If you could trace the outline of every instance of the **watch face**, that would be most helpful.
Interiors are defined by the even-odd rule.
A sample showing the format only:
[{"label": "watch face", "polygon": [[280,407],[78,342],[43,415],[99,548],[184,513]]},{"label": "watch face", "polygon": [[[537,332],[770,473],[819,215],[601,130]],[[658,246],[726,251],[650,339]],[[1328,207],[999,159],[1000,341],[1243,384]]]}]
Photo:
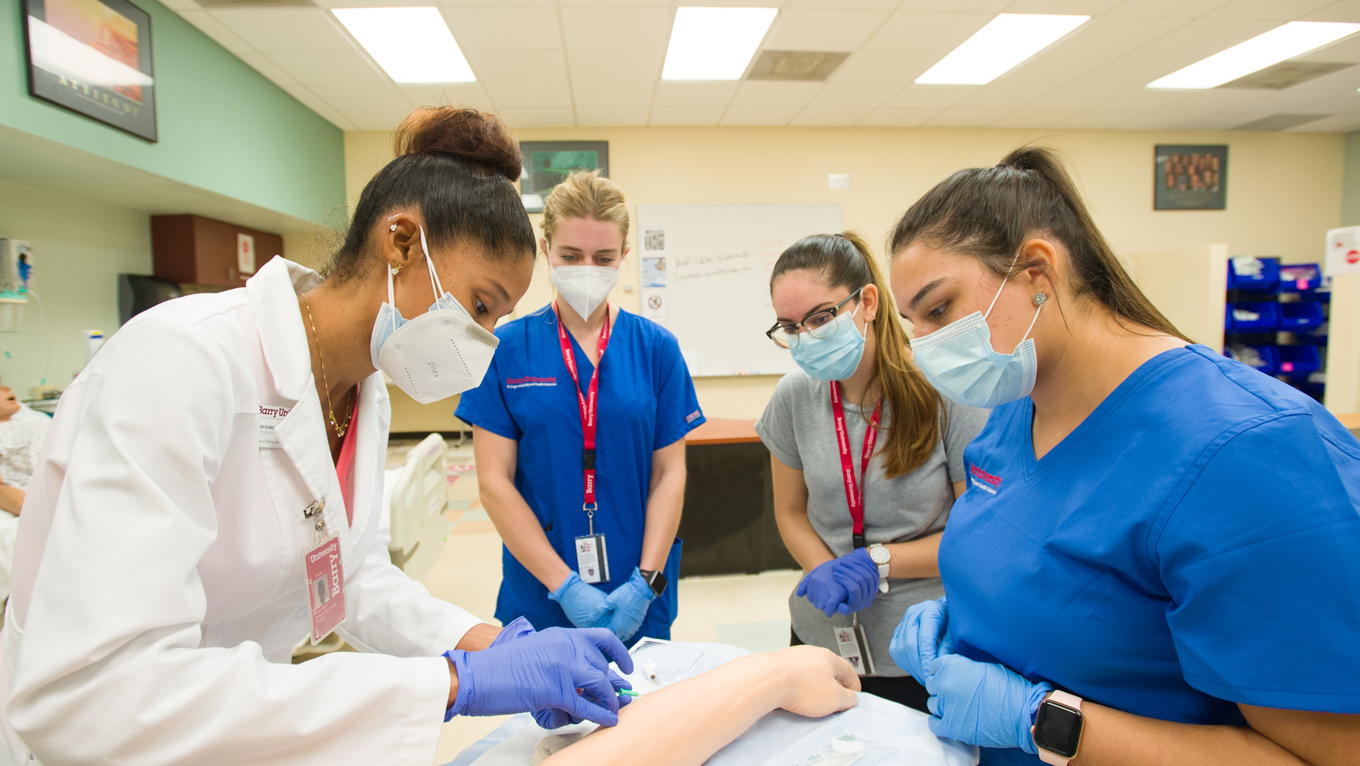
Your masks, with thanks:
[{"label": "watch face", "polygon": [[890,552],[884,547],[880,545],[869,547],[869,553],[873,562],[877,564],[886,564],[890,562],[891,556]]},{"label": "watch face", "polygon": [[1078,711],[1051,701],[1046,701],[1040,707],[1035,724],[1034,740],[1037,746],[1066,758],[1075,757],[1080,739],[1082,716]]}]

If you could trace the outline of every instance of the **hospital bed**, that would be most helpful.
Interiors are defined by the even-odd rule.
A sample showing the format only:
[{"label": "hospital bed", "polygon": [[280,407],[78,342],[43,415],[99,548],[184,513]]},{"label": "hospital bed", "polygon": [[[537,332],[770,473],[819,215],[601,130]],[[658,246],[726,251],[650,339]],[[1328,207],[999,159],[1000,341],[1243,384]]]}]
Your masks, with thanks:
[{"label": "hospital bed", "polygon": [[389,536],[388,549],[393,563],[414,580],[421,580],[429,572],[442,549],[448,531],[445,513],[447,502],[448,471],[445,443],[439,434],[431,434],[408,452],[404,466],[387,470],[384,483],[383,530]]}]

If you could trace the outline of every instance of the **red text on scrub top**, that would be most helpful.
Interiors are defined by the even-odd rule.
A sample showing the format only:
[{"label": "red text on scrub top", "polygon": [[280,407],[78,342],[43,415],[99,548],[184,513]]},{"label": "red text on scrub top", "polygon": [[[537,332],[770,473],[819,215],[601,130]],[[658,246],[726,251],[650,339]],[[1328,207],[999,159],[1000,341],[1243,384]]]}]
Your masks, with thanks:
[{"label": "red text on scrub top", "polygon": [[[970,463],[970,473],[974,479],[973,484],[978,487],[994,494],[1002,482],[1002,478],[989,473],[975,465]],[[982,481],[986,486],[977,482]]]}]

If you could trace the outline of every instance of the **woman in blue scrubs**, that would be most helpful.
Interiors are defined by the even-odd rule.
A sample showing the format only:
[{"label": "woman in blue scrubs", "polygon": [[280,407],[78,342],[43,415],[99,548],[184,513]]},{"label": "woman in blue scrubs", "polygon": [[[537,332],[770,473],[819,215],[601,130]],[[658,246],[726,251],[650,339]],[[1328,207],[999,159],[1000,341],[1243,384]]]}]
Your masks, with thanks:
[{"label": "woman in blue scrubs", "polygon": [[472,425],[481,501],[504,541],[503,576],[495,615],[505,623],[523,615],[539,630],[552,626],[607,627],[626,642],[643,636],[667,638],[677,610],[675,586],[679,571],[680,542],[677,536],[685,486],[684,435],[704,421],[689,373],[674,336],[658,325],[606,302],[625,255],[629,219],[623,193],[613,182],[594,173],[576,173],[559,185],[545,203],[542,248],[547,255],[557,296],[554,303],[498,329],[499,348],[482,386],[463,395],[456,415]]},{"label": "woman in blue scrubs", "polygon": [[928,688],[936,733],[983,746],[983,763],[1355,764],[1360,744],[1360,444],[1322,406],[1291,388],[1183,337],[1135,286],[1096,227],[1069,177],[1048,150],[1029,148],[1015,151],[995,168],[961,170],[929,192],[904,215],[891,234],[892,285],[901,315],[915,325],[914,360],[941,394],[975,406],[995,407],[983,432],[964,452],[970,487],[954,506],[940,545],[939,562],[946,598],[912,606],[893,639],[892,656]]}]

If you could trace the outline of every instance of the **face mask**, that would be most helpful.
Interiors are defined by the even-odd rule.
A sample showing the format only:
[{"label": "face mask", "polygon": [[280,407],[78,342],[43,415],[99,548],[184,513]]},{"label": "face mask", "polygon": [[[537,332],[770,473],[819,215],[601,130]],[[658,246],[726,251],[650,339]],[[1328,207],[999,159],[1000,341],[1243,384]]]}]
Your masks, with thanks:
[{"label": "face mask", "polygon": [[551,272],[550,280],[566,303],[584,319],[589,317],[597,307],[603,303],[618,280],[619,270],[611,267],[583,265],[555,266]]},{"label": "face mask", "polygon": [[852,376],[857,368],[864,352],[865,340],[853,319],[858,310],[858,305],[852,314],[838,316],[832,320],[836,325],[831,334],[820,338],[807,333],[800,334],[798,345],[791,349],[792,357],[803,370],[812,377],[825,381],[845,380]]},{"label": "face mask", "polygon": [[1036,298],[1037,308],[1033,319],[1022,340],[1011,354],[998,353],[993,348],[986,320],[1005,286],[1004,280],[986,313],[975,312],[923,337],[914,340],[911,345],[916,364],[928,380],[941,394],[954,401],[982,408],[991,408],[1028,396],[1034,387],[1037,370],[1037,359],[1033,339],[1028,337],[1037,319],[1043,300]]},{"label": "face mask", "polygon": [[374,365],[388,375],[399,388],[421,404],[430,404],[478,386],[488,369],[499,340],[496,336],[477,324],[451,293],[444,292],[433,267],[423,228],[420,237],[435,294],[439,297],[426,313],[409,320],[403,318],[395,306],[392,271],[389,267],[387,277],[388,301],[380,307],[372,334],[371,351]]}]

